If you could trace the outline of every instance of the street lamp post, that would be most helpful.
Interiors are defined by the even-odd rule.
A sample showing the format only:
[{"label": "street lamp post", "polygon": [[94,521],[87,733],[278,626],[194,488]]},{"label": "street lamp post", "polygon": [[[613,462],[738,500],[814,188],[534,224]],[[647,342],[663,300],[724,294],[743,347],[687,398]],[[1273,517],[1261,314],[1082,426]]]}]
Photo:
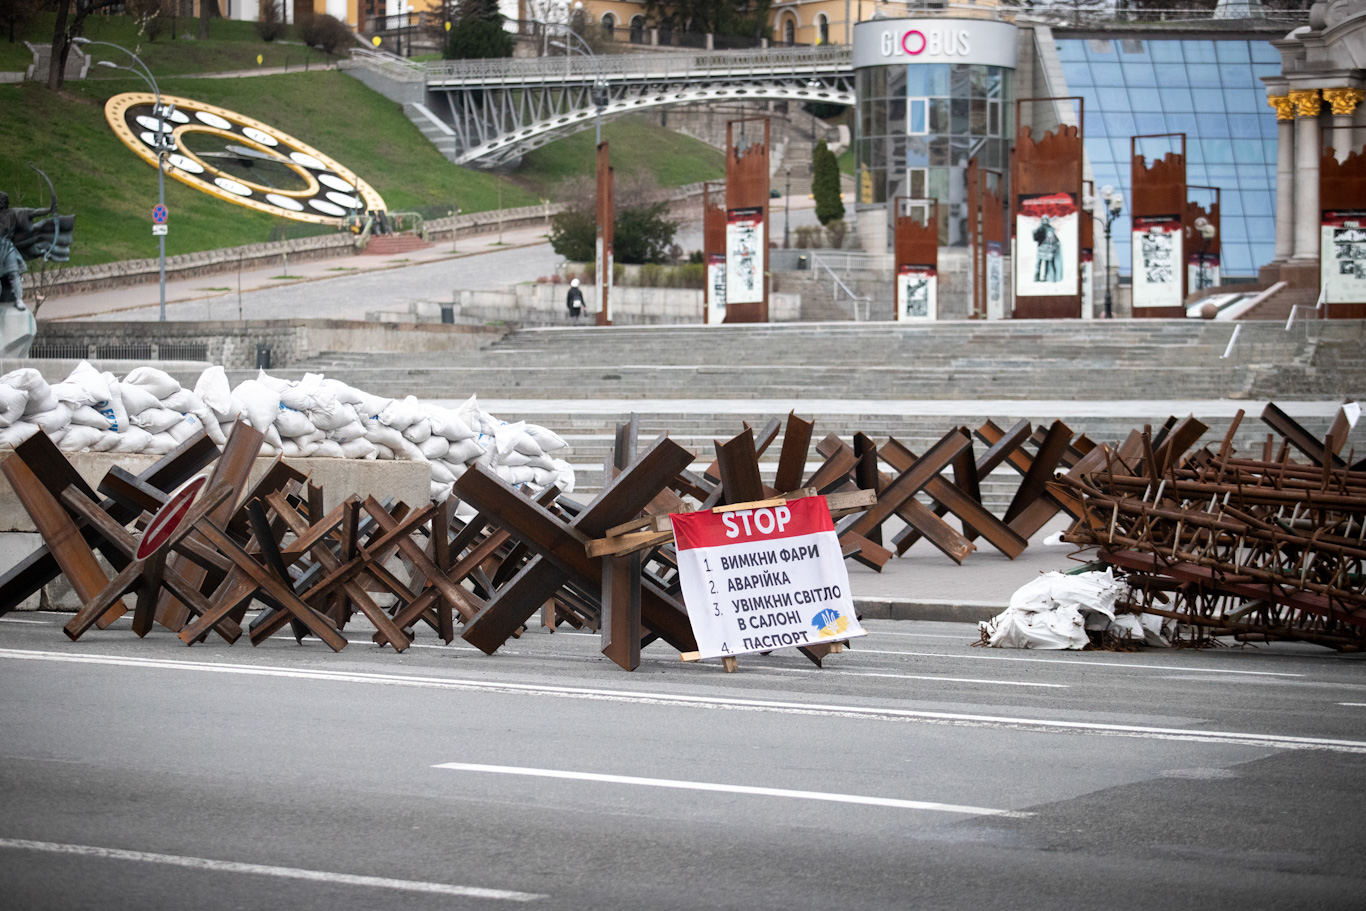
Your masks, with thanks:
[{"label": "street lamp post", "polygon": [[1104,304],[1104,318],[1109,319],[1113,318],[1112,292],[1111,282],[1113,250],[1111,239],[1113,223],[1118,216],[1122,208],[1122,195],[1107,184],[1101,188],[1101,200],[1105,208],[1105,220],[1104,231],[1106,246],[1106,290]]},{"label": "street lamp post", "polygon": [[[155,109],[158,125],[155,149],[157,156],[158,180],[158,202],[161,207],[165,207],[165,189],[164,176],[167,158],[175,148],[175,142],[167,133],[166,120],[167,110],[163,105],[157,83],[144,62],[135,53],[117,44],[77,37],[72,42],[81,45],[98,45],[112,47],[126,53],[141,69],[118,65],[110,61],[99,61],[97,65],[132,73],[143,79],[151,88],[156,100]],[[159,321],[166,322],[166,284],[165,253],[166,235],[161,233],[158,237],[159,248]]]},{"label": "street lamp post", "polygon": [[1209,278],[1207,257],[1209,248],[1217,232],[1217,227],[1202,215],[1194,221],[1194,227],[1201,239],[1197,277],[1197,291],[1202,290],[1209,286]]},{"label": "street lamp post", "polygon": [[785,170],[784,211],[784,238],[783,249],[790,249],[789,235],[790,201],[791,167],[789,164]]}]

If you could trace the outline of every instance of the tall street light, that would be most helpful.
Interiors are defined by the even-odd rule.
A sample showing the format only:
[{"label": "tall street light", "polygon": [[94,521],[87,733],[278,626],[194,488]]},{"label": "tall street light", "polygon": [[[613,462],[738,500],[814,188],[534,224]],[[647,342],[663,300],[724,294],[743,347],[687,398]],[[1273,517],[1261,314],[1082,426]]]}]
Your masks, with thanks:
[{"label": "tall street light", "polygon": [[1101,188],[1101,200],[1104,206],[1105,222],[1104,231],[1106,246],[1106,290],[1104,304],[1104,318],[1109,319],[1113,318],[1112,294],[1111,283],[1113,248],[1111,240],[1113,223],[1120,213],[1123,202],[1122,195],[1111,186],[1107,185]]},{"label": "tall street light", "polygon": [[[157,156],[158,178],[158,200],[161,207],[165,207],[164,176],[167,158],[175,148],[175,141],[167,132],[166,117],[168,110],[163,106],[157,83],[144,62],[133,52],[122,46],[108,42],[96,41],[82,37],[75,37],[73,43],[81,45],[96,45],[112,47],[128,55],[140,69],[118,65],[110,61],[97,61],[98,66],[129,72],[143,79],[152,90],[156,100],[155,109],[158,125],[155,147]],[[159,284],[160,298],[159,321],[166,322],[166,282],[165,265],[166,234],[158,234],[159,248]]]},{"label": "tall street light", "polygon": [[784,236],[783,249],[790,249],[789,234],[790,200],[791,167],[789,164],[784,171],[786,177],[784,195]]}]

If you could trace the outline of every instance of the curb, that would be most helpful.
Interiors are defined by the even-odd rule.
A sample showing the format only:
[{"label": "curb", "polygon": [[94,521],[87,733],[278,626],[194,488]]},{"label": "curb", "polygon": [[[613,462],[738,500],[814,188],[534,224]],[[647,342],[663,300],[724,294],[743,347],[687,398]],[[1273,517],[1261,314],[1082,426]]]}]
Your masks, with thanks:
[{"label": "curb", "polygon": [[953,601],[854,598],[854,606],[861,619],[931,621],[967,623],[976,623],[988,620],[1000,613],[1006,608],[1007,604],[965,603]]}]

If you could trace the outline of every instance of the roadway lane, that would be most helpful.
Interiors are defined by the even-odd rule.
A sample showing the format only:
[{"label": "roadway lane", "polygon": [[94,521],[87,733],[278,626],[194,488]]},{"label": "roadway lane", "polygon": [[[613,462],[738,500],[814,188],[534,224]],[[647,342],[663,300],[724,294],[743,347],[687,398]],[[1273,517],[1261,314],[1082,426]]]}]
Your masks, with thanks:
[{"label": "roadway lane", "polygon": [[649,648],[637,674],[622,674],[598,655],[596,636],[533,630],[493,658],[427,637],[402,656],[354,643],[339,655],[279,637],[254,650],[212,642],[188,650],[164,630],[137,641],[123,622],[72,645],[60,633],[61,616],[0,618],[0,750],[9,771],[0,781],[0,878],[15,907],[561,908],[1058,907],[1356,907],[1365,875],[1359,870],[1366,763],[1366,675],[1359,659],[1303,648],[1111,653],[991,653],[970,647],[972,628],[949,624],[870,622],[871,635],[819,671],[799,657],[743,658],[737,675],[709,665],[682,665],[666,647]]}]

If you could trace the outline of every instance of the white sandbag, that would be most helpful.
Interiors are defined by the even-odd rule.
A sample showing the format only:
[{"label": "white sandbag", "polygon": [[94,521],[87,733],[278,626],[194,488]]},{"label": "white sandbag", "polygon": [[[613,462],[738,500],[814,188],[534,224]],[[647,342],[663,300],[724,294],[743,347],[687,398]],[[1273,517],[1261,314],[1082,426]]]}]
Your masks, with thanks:
[{"label": "white sandbag", "polygon": [[17,421],[0,430],[0,448],[13,448],[30,438],[39,431],[37,425],[23,421]]},{"label": "white sandbag", "polygon": [[544,469],[554,471],[556,459],[546,454],[543,454],[530,459],[527,464],[533,468]]},{"label": "white sandbag", "polygon": [[184,414],[165,408],[159,407],[145,410],[131,417],[131,422],[135,427],[139,427],[155,435],[167,431],[184,419]]},{"label": "white sandbag", "polygon": [[181,412],[183,414],[198,413],[208,410],[205,402],[189,390],[181,389],[173,395],[161,400],[162,407]]},{"label": "white sandbag", "polygon": [[1108,569],[1106,572],[1089,572],[1070,575],[1054,571],[1042,574],[1019,588],[1010,599],[1010,606],[1025,611],[1050,610],[1059,607],[1070,607],[1083,612],[1098,611],[1113,619],[1115,614],[1114,605],[1116,600],[1127,592],[1127,585],[1116,580]]},{"label": "white sandbag", "polygon": [[281,448],[268,442],[262,444],[258,454],[259,457],[272,458],[281,455]]},{"label": "white sandbag", "polygon": [[197,414],[210,440],[220,447],[226,444],[226,437],[213,410],[206,407],[204,411]]},{"label": "white sandbag", "polygon": [[518,438],[524,435],[525,429],[525,422],[519,421],[514,423],[501,423],[494,431],[493,435],[496,441],[496,449],[500,459],[504,456],[514,451]]},{"label": "white sandbag", "polygon": [[104,403],[95,405],[96,409],[110,419],[111,423],[110,429],[116,432],[121,432],[130,426],[130,418],[123,401],[120,385],[112,373],[106,372],[100,375],[105,380],[109,390],[108,398]]},{"label": "white sandbag", "polygon": [[248,421],[252,427],[263,433],[272,426],[279,412],[279,393],[256,380],[247,380],[237,386],[233,391],[233,397],[239,400],[245,409],[242,418]]},{"label": "white sandbag", "polygon": [[232,403],[232,392],[223,366],[214,366],[205,370],[198,379],[193,391],[215,414],[221,422],[229,415]]},{"label": "white sandbag", "polygon": [[424,404],[423,411],[431,425],[433,435],[439,435],[452,442],[456,442],[474,437],[475,433],[457,413],[429,404]]},{"label": "white sandbag", "polygon": [[421,444],[431,437],[432,433],[431,424],[427,417],[423,416],[402,431],[406,439],[415,444]]},{"label": "white sandbag", "polygon": [[340,402],[354,405],[365,397],[365,393],[339,380],[324,377],[320,382],[319,388],[330,394]]},{"label": "white sandbag", "polygon": [[118,384],[118,392],[125,410],[130,419],[146,410],[161,407],[160,401],[151,390],[122,382]]},{"label": "white sandbag", "polygon": [[159,400],[166,399],[181,389],[179,382],[162,370],[148,366],[142,366],[130,371],[123,379],[123,384],[137,386],[150,392]]},{"label": "white sandbag", "polygon": [[143,429],[135,427],[131,427],[117,435],[120,437],[118,445],[112,451],[123,453],[139,453],[144,451],[151,441],[152,435]]},{"label": "white sandbag", "polygon": [[570,494],[574,492],[576,481],[575,470],[566,460],[556,459],[553,464],[557,475],[555,483],[563,493]]},{"label": "white sandbag", "polygon": [[523,431],[514,438],[512,445],[513,450],[528,457],[534,457],[543,455],[544,451],[537,441],[528,431],[529,425],[524,425]]},{"label": "white sandbag", "polygon": [[338,401],[353,406],[359,415],[370,417],[378,416],[392,403],[392,399],[370,394],[333,379],[324,379],[320,385],[321,389],[332,394]]},{"label": "white sandbag", "polygon": [[280,378],[273,377],[265,373],[264,370],[259,370],[256,381],[278,394],[283,393],[291,385],[290,381]]},{"label": "white sandbag", "polygon": [[452,463],[447,461],[443,463],[448,469],[455,480],[459,480],[461,476],[468,471],[468,467],[462,463]]},{"label": "white sandbag", "polygon": [[282,439],[279,434],[277,429],[272,425],[267,428],[263,434],[265,438],[264,445],[271,447],[275,452],[271,454],[279,454],[282,447]]},{"label": "white sandbag", "polygon": [[532,466],[533,473],[533,484],[540,489],[544,489],[554,484],[557,474],[553,468],[547,468]]},{"label": "white sandbag", "polygon": [[150,441],[142,451],[147,454],[158,455],[163,455],[175,449],[179,444],[169,433],[156,433],[151,435]]},{"label": "white sandbag", "polygon": [[315,443],[315,448],[313,456],[319,458],[335,458],[340,459],[346,457],[341,444],[331,440],[325,439]]},{"label": "white sandbag", "polygon": [[429,460],[445,459],[450,447],[450,442],[443,436],[433,435],[418,445],[424,456]]},{"label": "white sandbag", "polygon": [[350,459],[359,459],[374,460],[378,454],[375,445],[362,437],[343,443],[339,444],[344,457]]},{"label": "white sandbag", "polygon": [[0,377],[0,384],[11,386],[27,394],[24,416],[50,411],[57,403],[57,399],[52,393],[49,385],[43,378],[40,372],[33,368],[21,368]]},{"label": "white sandbag", "polygon": [[1009,606],[1004,612],[979,625],[987,644],[994,647],[1039,649],[1044,650],[1084,649],[1089,643],[1081,613],[1074,608],[1070,607],[1039,611],[1028,611]]},{"label": "white sandbag", "polygon": [[552,453],[568,447],[568,443],[552,431],[542,426],[528,423],[526,427],[527,434],[532,437],[544,453]]},{"label": "white sandbag", "polygon": [[393,428],[382,425],[372,421],[367,423],[365,438],[376,445],[383,445],[392,452],[402,452],[406,442],[399,431]]},{"label": "white sandbag", "polygon": [[71,419],[71,424],[81,426],[89,427],[104,431],[112,429],[112,423],[110,417],[90,405],[80,405],[72,410]]},{"label": "white sandbag", "polygon": [[123,435],[112,430],[108,430],[101,433],[100,439],[90,447],[92,451],[99,452],[106,452],[115,451],[122,441]]},{"label": "white sandbag", "polygon": [[485,454],[485,450],[479,443],[476,438],[470,438],[457,442],[453,442],[448,449],[445,459],[450,462],[466,463]]},{"label": "white sandbag", "polygon": [[321,389],[321,382],[323,378],[321,374],[306,373],[302,379],[286,388],[281,390],[281,403],[286,407],[301,411],[309,411],[328,401],[335,400],[335,397]]},{"label": "white sandbag", "polygon": [[204,429],[204,425],[195,414],[186,414],[181,421],[169,428],[166,432],[176,440],[177,445],[186,441],[199,432]]},{"label": "white sandbag", "polygon": [[305,412],[310,421],[318,428],[327,431],[331,431],[339,429],[357,421],[357,414],[354,407],[348,404],[340,402],[333,398],[327,400],[309,409]]},{"label": "white sandbag", "polygon": [[396,460],[395,451],[383,444],[371,442],[375,452],[375,457],[380,460]]},{"label": "white sandbag", "polygon": [[327,431],[326,435],[328,439],[344,444],[365,437],[366,427],[358,420],[354,420],[349,423],[337,428]]},{"label": "white sandbag", "polygon": [[7,427],[22,419],[27,404],[28,396],[27,392],[14,386],[0,383],[0,427]]},{"label": "white sandbag", "polygon": [[531,457],[520,452],[515,449],[511,449],[505,453],[500,453],[497,458],[499,464],[511,467],[517,467],[526,466],[531,462]]},{"label": "white sandbag", "polygon": [[[1121,614],[1113,618],[1104,620],[1105,624],[1105,631],[1118,638],[1136,643],[1145,641],[1146,637],[1145,629],[1138,614]],[[1088,618],[1088,629],[1090,622],[1090,618]]]},{"label": "white sandbag", "polygon": [[71,421],[72,411],[70,407],[64,403],[58,401],[53,408],[44,412],[27,416],[26,420],[36,425],[51,437],[67,428]]},{"label": "white sandbag", "polygon": [[91,426],[83,425],[69,425],[63,435],[59,446],[64,451],[73,452],[91,448],[101,441],[106,432]]},{"label": "white sandbag", "polygon": [[426,462],[427,460],[418,447],[409,441],[400,434],[401,447],[392,447],[396,458],[400,460]]},{"label": "white sandbag", "polygon": [[500,477],[513,486],[532,483],[535,476],[535,470],[526,466],[515,466],[499,465],[496,470]]},{"label": "white sandbag", "polygon": [[282,439],[302,437],[314,433],[317,429],[303,412],[282,405],[278,411],[274,424]]},{"label": "white sandbag", "polygon": [[419,404],[414,396],[408,396],[400,401],[393,401],[378,415],[380,423],[393,428],[401,432],[423,417]]},{"label": "white sandbag", "polygon": [[454,482],[455,478],[449,468],[444,462],[438,461],[432,461],[430,467],[433,481],[444,483],[448,485]]},{"label": "white sandbag", "polygon": [[433,502],[440,503],[444,503],[451,496],[452,492],[451,485],[447,483],[445,484],[433,480],[430,484],[429,489],[429,497]]},{"label": "white sandbag", "polygon": [[82,360],[61,384],[57,384],[71,397],[65,397],[57,391],[57,386],[53,387],[59,399],[70,403],[87,404],[91,405],[109,400],[110,395],[108,378],[113,374],[102,374],[86,361]]},{"label": "white sandbag", "polygon": [[283,440],[281,449],[282,453],[285,457],[312,457],[317,450],[319,443],[315,442],[311,442],[302,443],[298,440],[290,438]]}]

